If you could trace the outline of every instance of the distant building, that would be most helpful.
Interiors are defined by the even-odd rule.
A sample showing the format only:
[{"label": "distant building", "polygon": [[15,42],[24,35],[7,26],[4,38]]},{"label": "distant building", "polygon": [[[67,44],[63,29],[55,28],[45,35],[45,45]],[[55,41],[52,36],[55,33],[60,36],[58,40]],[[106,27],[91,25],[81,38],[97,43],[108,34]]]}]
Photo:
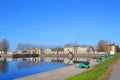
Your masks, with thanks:
[{"label": "distant building", "polygon": [[23,53],[22,50],[18,50],[18,51],[13,52],[16,54],[22,54]]},{"label": "distant building", "polygon": [[56,48],[52,49],[48,48],[44,50],[44,53],[47,54],[63,54],[63,48]]},{"label": "distant building", "polygon": [[52,53],[52,49],[45,49],[44,53],[45,51],[45,54],[51,54]]},{"label": "distant building", "polygon": [[90,53],[94,52],[92,50],[92,48],[85,46],[86,47],[82,46],[84,47],[78,47],[77,52],[79,54],[83,54]]},{"label": "distant building", "polygon": [[115,53],[116,53],[116,47],[113,43],[112,45],[106,45],[105,48],[106,53],[107,52],[111,52],[111,51]]},{"label": "distant building", "polygon": [[74,51],[73,47],[65,47],[64,50],[64,54],[67,54],[71,52],[73,53]]},{"label": "distant building", "polygon": [[1,51],[0,50],[0,54],[3,54],[5,52]]},{"label": "distant building", "polygon": [[8,51],[7,54],[14,54],[12,51]]},{"label": "distant building", "polygon": [[[15,54],[11,51],[7,51],[7,54]],[[2,51],[0,51],[0,54],[4,54],[4,52]]]},{"label": "distant building", "polygon": [[43,53],[43,50],[38,48],[34,48],[36,49],[29,49],[16,51],[17,54],[39,54]]},{"label": "distant building", "polygon": [[71,52],[74,54],[80,54],[93,53],[92,48],[88,46],[74,46],[72,47],[65,47],[64,49],[64,53],[67,54]]},{"label": "distant building", "polygon": [[35,51],[36,54],[41,54],[42,53],[42,49],[36,48]]}]

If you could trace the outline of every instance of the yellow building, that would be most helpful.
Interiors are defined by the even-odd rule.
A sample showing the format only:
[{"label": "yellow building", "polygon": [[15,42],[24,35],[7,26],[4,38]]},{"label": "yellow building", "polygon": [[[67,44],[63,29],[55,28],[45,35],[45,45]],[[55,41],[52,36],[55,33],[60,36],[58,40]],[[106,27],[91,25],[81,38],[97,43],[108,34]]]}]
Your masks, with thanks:
[{"label": "yellow building", "polygon": [[107,52],[111,52],[111,51],[115,53],[116,51],[116,46],[114,45],[106,45],[105,48],[106,53]]},{"label": "yellow building", "polygon": [[27,53],[33,54],[33,53],[37,54],[41,54],[42,52],[42,50],[38,48],[34,48],[36,49],[25,50],[27,51]]},{"label": "yellow building", "polygon": [[42,52],[42,50],[38,48],[36,48],[35,51],[36,54],[41,54]]}]

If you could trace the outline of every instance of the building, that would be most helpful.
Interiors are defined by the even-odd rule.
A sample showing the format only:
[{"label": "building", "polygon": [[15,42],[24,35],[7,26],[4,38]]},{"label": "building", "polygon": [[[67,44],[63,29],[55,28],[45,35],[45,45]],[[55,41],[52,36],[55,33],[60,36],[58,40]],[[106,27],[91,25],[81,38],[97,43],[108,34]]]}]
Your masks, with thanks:
[{"label": "building", "polygon": [[88,46],[74,46],[72,47],[65,47],[64,49],[64,53],[67,54],[71,52],[74,54],[80,54],[93,53],[92,48]]},{"label": "building", "polygon": [[44,53],[45,51],[45,54],[49,54],[52,53],[52,49],[48,49],[50,48],[46,49],[45,49]]},{"label": "building", "polygon": [[112,52],[116,53],[116,47],[113,43],[112,45],[106,45],[105,47],[105,51],[108,52]]},{"label": "building", "polygon": [[35,51],[36,54],[41,54],[42,53],[42,49],[36,48]]},{"label": "building", "polygon": [[0,54],[4,54],[4,52],[2,51],[0,51]]},{"label": "building", "polygon": [[29,49],[16,51],[17,54],[39,54],[43,53],[43,50],[38,48],[34,48],[36,49]]},{"label": "building", "polygon": [[65,47],[64,50],[64,54],[69,54],[71,51],[73,54],[74,50],[73,47]]},{"label": "building", "polygon": [[[7,54],[15,54],[11,51],[7,51]],[[0,54],[4,54],[4,52],[2,51],[0,51]]]},{"label": "building", "polygon": [[7,54],[14,54],[12,51],[8,51]]},{"label": "building", "polygon": [[85,54],[93,52],[91,51],[93,50],[89,47],[78,47],[77,52],[79,54]]}]

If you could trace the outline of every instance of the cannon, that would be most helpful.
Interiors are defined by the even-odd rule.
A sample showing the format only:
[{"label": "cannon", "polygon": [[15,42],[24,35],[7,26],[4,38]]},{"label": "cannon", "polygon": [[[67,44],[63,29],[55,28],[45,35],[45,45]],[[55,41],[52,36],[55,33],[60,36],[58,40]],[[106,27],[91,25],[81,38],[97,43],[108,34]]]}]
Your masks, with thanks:
[{"label": "cannon", "polygon": [[101,58],[96,58],[96,62],[102,62],[102,58],[100,57]]},{"label": "cannon", "polygon": [[88,61],[79,61],[79,68],[89,68],[90,66]]}]

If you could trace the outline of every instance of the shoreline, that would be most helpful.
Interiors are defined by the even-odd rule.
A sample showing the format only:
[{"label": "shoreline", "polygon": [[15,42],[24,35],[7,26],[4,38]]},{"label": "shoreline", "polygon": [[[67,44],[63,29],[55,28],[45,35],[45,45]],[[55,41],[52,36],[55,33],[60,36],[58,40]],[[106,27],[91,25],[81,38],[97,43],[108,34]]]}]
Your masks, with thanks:
[{"label": "shoreline", "polygon": [[93,58],[90,62],[90,68],[88,69],[82,68],[78,68],[78,64],[74,64],[69,66],[63,67],[65,68],[61,68],[54,70],[52,70],[47,72],[39,73],[27,76],[15,79],[16,80],[63,80],[68,77],[71,76],[78,74],[90,69],[97,64],[99,63],[95,62],[95,61]]}]

